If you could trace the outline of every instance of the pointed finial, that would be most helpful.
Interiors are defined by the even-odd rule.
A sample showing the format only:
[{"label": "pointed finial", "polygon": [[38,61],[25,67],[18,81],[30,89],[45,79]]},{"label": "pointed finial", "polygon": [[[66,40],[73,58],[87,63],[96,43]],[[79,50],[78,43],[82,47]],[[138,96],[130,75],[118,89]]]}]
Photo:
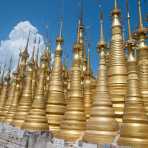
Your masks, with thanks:
[{"label": "pointed finial", "polygon": [[25,50],[27,51],[28,49],[30,37],[31,31],[29,29],[29,32],[27,40],[26,46]]},{"label": "pointed finial", "polygon": [[63,18],[61,18],[60,23],[60,30],[59,35],[56,40],[57,44],[62,44],[64,40],[63,39],[62,35],[63,23]]},{"label": "pointed finial", "polygon": [[35,50],[36,42],[36,36],[34,40],[34,45],[32,53],[31,60],[32,62],[34,59]]},{"label": "pointed finial", "polygon": [[113,17],[115,15],[121,16],[120,15],[120,10],[118,8],[118,4],[117,0],[114,0],[114,8],[112,12]]},{"label": "pointed finial", "polygon": [[[105,46],[104,32],[103,29],[104,31],[103,26],[103,12],[104,11],[100,10],[100,40],[98,44],[99,49],[100,48],[104,48]],[[100,7],[101,7],[101,6],[100,5]]]},{"label": "pointed finial", "polygon": [[11,71],[12,63],[13,59],[11,55],[8,68],[9,73]]},{"label": "pointed finial", "polygon": [[63,19],[61,19],[60,24],[60,30],[59,37],[62,38],[62,34],[63,24]]},{"label": "pointed finial", "polygon": [[83,26],[83,0],[80,0],[80,26]]},{"label": "pointed finial", "polygon": [[38,45],[36,55],[36,63],[38,67],[38,65],[39,54],[40,44],[40,36],[38,40]]},{"label": "pointed finial", "polygon": [[138,0],[138,6],[139,18],[139,29],[142,30],[143,30],[143,22],[142,17],[141,4],[141,0]]},{"label": "pointed finial", "polygon": [[117,9],[118,8],[117,5],[117,0],[114,0],[114,8]]},{"label": "pointed finial", "polygon": [[130,41],[132,38],[131,28],[130,19],[130,14],[129,9],[128,0],[126,0],[126,8],[127,12],[128,24],[128,37]]}]

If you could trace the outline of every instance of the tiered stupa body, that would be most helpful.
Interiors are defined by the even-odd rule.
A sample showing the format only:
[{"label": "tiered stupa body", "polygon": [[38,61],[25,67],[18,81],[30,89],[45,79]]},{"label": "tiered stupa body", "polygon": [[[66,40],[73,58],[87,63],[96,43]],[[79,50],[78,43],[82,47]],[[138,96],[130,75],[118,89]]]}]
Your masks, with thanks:
[{"label": "tiered stupa body", "polygon": [[15,115],[19,100],[21,95],[20,84],[21,79],[19,75],[19,64],[18,62],[17,70],[13,73],[16,78],[15,79],[16,83],[14,95],[13,99],[11,103],[11,105],[6,115],[5,116],[4,122],[10,124],[12,123],[14,116]]},{"label": "tiered stupa body", "polygon": [[46,115],[46,104],[45,106],[46,100],[44,94],[44,87],[46,75],[45,73],[46,71],[47,58],[45,54],[45,52],[41,58],[41,64],[39,70],[38,81],[39,79],[37,86],[34,99],[30,110],[26,117],[24,122],[22,126],[22,128],[28,131],[48,131],[48,123]]},{"label": "tiered stupa body", "polygon": [[135,148],[147,148],[148,146],[148,119],[145,113],[144,104],[141,95],[139,87],[139,79],[138,75],[136,59],[130,53],[128,61],[128,92],[127,97],[125,100],[125,110],[123,118],[123,123],[121,126],[120,134],[120,138],[118,142],[121,145],[133,146]]},{"label": "tiered stupa body", "polygon": [[14,98],[16,86],[16,76],[14,72],[13,74],[12,81],[11,81],[9,89],[8,94],[7,100],[4,106],[3,105],[3,109],[0,115],[0,119],[1,121],[5,120],[5,116],[6,117],[9,110],[12,104],[12,102]]},{"label": "tiered stupa body", "polygon": [[32,104],[32,82],[33,68],[32,63],[28,63],[27,66],[26,73],[25,71],[25,76],[23,84],[22,94],[18,105],[17,108],[16,113],[14,117],[13,122],[12,124],[17,127],[20,128],[21,128],[23,124],[25,119],[26,119],[26,115],[27,116]]},{"label": "tiered stupa body", "polygon": [[63,116],[65,112],[65,102],[64,89],[64,85],[62,73],[62,64],[61,60],[62,52],[62,48],[61,46],[63,42],[63,37],[62,39],[61,32],[60,34],[56,41],[57,42],[57,46],[55,52],[55,58],[54,63],[51,74],[49,88],[49,92],[47,104],[46,108],[48,120],[49,128],[53,133],[54,134],[56,135],[60,128],[60,124],[63,118]]},{"label": "tiered stupa body", "polygon": [[129,51],[128,60],[128,93],[126,98],[125,99],[125,110],[123,118],[123,122],[121,125],[120,133],[120,137],[118,141],[119,144],[122,145],[127,146],[131,146],[135,148],[147,148],[148,146],[148,118],[146,115],[144,107],[144,103],[142,99],[141,93],[139,87],[139,80],[140,80],[138,76],[137,61],[135,57],[133,55],[133,49],[135,46],[131,35],[130,24],[130,16],[128,11],[128,30],[129,34],[128,47]]},{"label": "tiered stupa body", "polygon": [[118,130],[118,124],[115,118],[114,110],[112,106],[112,102],[110,97],[107,85],[107,68],[106,64],[105,51],[106,45],[104,40],[103,31],[103,22],[102,13],[101,16],[101,20],[100,22],[101,26],[100,37],[100,41],[98,45],[98,50],[100,50],[100,63],[98,77],[96,89],[96,94],[94,99],[93,100],[92,108],[91,110],[90,117],[87,122],[86,125],[86,131],[84,135],[83,140],[90,143],[102,144],[111,143],[113,142],[113,140],[117,134]]},{"label": "tiered stupa body", "polygon": [[141,4],[141,0],[138,0],[139,10],[139,17],[140,21],[139,21],[138,38],[138,43],[139,41],[138,48],[139,52],[138,57],[138,62],[139,82],[140,86],[141,94],[143,98],[146,111],[146,112],[148,116],[148,45],[146,45],[145,36],[146,35],[145,32],[145,28],[143,26],[142,18],[142,14],[140,6]]},{"label": "tiered stupa body", "polygon": [[72,70],[71,68],[70,84],[69,101],[66,107],[66,111],[64,115],[63,121],[61,123],[61,129],[58,135],[58,137],[67,141],[76,141],[81,139],[83,134],[85,130],[85,119],[86,121],[84,109],[83,94],[83,90],[81,80],[81,69],[80,64],[81,60],[79,55],[81,48],[81,44],[77,43],[74,46],[74,56]]},{"label": "tiered stupa body", "polygon": [[112,26],[112,33],[111,48],[109,61],[108,80],[108,84],[109,88],[110,96],[113,102],[113,105],[115,112],[117,120],[121,123],[122,119],[124,108],[124,99],[126,95],[127,91],[127,68],[126,61],[124,53],[123,39],[122,34],[122,29],[119,18],[120,14],[120,12],[118,8],[117,7],[117,0],[115,0],[115,7],[112,13],[112,19],[113,17]]}]

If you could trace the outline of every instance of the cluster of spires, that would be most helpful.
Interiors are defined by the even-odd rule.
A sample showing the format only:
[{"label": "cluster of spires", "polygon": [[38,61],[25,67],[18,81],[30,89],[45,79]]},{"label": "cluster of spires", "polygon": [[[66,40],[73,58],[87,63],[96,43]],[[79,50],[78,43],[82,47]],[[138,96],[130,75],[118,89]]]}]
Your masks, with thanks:
[{"label": "cluster of spires", "polygon": [[[130,18],[130,14],[128,6],[128,0],[126,1],[127,5],[128,31],[128,40],[124,41],[122,33],[122,26],[120,22],[120,11],[117,5],[117,0],[115,0],[115,5],[112,14],[112,36],[109,52],[104,37],[103,25],[104,21],[102,11],[100,14],[100,39],[97,45],[97,49],[99,54],[100,60],[97,79],[95,79],[91,70],[90,57],[90,49],[88,49],[88,56],[86,56],[86,51],[83,32],[84,32],[84,26],[82,18],[79,19],[77,31],[77,39],[73,47],[73,63],[70,71],[62,62],[62,45],[64,40],[62,34],[62,23],[60,28],[60,32],[56,40],[56,45],[54,61],[53,65],[51,65],[50,47],[47,44],[47,46],[40,58],[40,65],[38,62],[38,53],[35,58],[35,46],[29,61],[29,57],[28,50],[29,36],[28,38],[26,47],[20,54],[20,56],[16,70],[11,75],[11,71],[9,67],[8,73],[4,76],[5,69],[1,72],[0,97],[0,121],[28,131],[51,131],[55,137],[63,139],[67,141],[73,141],[82,140],[86,142],[98,144],[110,144],[114,141],[115,137],[119,135],[117,142],[120,145],[126,145],[133,146],[137,148],[148,148],[148,47],[145,42],[147,31],[143,24],[141,9],[141,0],[137,0],[138,4],[139,20],[139,27],[133,34],[131,31]],[[127,59],[124,50],[124,49],[128,49],[128,57]],[[138,48],[138,54],[135,54],[137,50]]]}]

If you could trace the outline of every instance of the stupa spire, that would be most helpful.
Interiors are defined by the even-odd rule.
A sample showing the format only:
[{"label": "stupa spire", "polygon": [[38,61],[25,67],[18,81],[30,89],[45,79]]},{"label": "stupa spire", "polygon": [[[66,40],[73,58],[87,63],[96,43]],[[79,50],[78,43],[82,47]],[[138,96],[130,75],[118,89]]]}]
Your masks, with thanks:
[{"label": "stupa spire", "polygon": [[[61,128],[59,133],[58,136],[59,137],[67,141],[75,141],[82,138],[82,135],[85,129],[85,117],[83,101],[82,85],[81,80],[81,67],[80,69],[81,60],[79,52],[81,48],[81,44],[80,42],[76,42],[76,43],[74,46],[73,65],[71,70],[70,83],[69,101],[66,107],[66,111],[64,115],[63,119],[61,123]],[[70,125],[72,126],[69,126]]]},{"label": "stupa spire", "polygon": [[8,110],[6,115],[5,116],[4,122],[11,124],[13,120],[13,118],[16,112],[17,107],[21,93],[21,85],[20,87],[21,82],[20,84],[21,80],[19,74],[19,67],[20,59],[19,57],[18,62],[16,69],[13,73],[13,79],[12,77],[13,81],[12,79],[13,82],[11,83],[16,83],[15,86],[15,91],[13,95],[13,98],[11,102],[11,105]]},{"label": "stupa spire", "polygon": [[117,9],[118,8],[117,1],[118,0],[114,0],[114,9]]},{"label": "stupa spire", "polygon": [[39,70],[38,81],[36,90],[32,105],[30,110],[27,115],[23,124],[22,128],[32,132],[37,131],[42,131],[44,132],[49,130],[48,125],[46,114],[46,104],[45,106],[46,100],[44,94],[44,87],[46,75],[45,76],[47,61],[48,63],[47,58],[45,53],[44,52],[41,58],[41,64]]},{"label": "stupa spire", "polygon": [[136,59],[133,55],[133,51],[129,54],[128,63],[128,91],[127,96],[125,99],[125,107],[123,119],[123,123],[121,125],[120,133],[120,137],[118,141],[119,145],[129,146],[137,148],[144,148],[148,147],[148,124],[148,120],[144,107],[144,103],[141,95],[139,86],[138,82],[139,80],[137,67],[137,63]]},{"label": "stupa spire", "polygon": [[39,62],[38,64],[39,58],[40,46],[40,37],[38,40],[37,49],[35,57],[35,68],[38,68],[39,64],[38,66]]},{"label": "stupa spire", "polygon": [[22,54],[25,56],[23,57],[29,57],[28,49],[30,37],[31,32],[30,30],[28,36],[25,49]]},{"label": "stupa spire", "polygon": [[46,108],[49,127],[50,129],[56,137],[56,134],[59,132],[61,120],[63,119],[63,117],[65,110],[65,104],[64,89],[64,85],[62,73],[63,68],[62,65],[62,58],[61,60],[62,52],[62,46],[64,39],[63,41],[62,32],[62,27],[63,22],[61,21],[59,34],[56,40],[56,45],[54,61],[53,67],[50,78],[49,91],[48,99]]},{"label": "stupa spire", "polygon": [[[116,135],[118,131],[118,124],[115,118],[114,110],[113,110],[111,98],[110,99],[107,83],[107,70],[105,50],[105,46],[101,44],[101,46],[98,46],[97,44],[98,51],[100,54],[100,63],[98,72],[98,76],[96,90],[96,94],[93,100],[92,106],[90,114],[90,118],[88,120],[86,124],[86,131],[83,138],[86,142],[94,143],[99,144],[112,143],[112,142]],[[100,27],[100,31],[102,28],[103,27]]]},{"label": "stupa spire", "polygon": [[139,30],[143,30],[143,22],[142,17],[141,4],[141,0],[138,0],[138,7],[139,21]]},{"label": "stupa spire", "polygon": [[147,31],[146,27],[144,27],[142,19],[141,0],[137,0],[138,5],[139,17],[139,28],[137,32],[138,46],[138,68],[139,74],[138,72],[139,76],[139,83],[141,94],[143,98],[145,109],[148,116],[148,76],[147,78],[148,74],[148,45],[146,43],[146,37]]},{"label": "stupa spire", "polygon": [[20,74],[22,78],[24,78],[24,74],[26,69],[27,61],[27,60],[29,56],[28,49],[30,37],[30,32],[31,34],[30,30],[29,32],[26,44],[25,49],[21,52],[20,53],[21,60],[20,61]]},{"label": "stupa spire", "polygon": [[101,9],[100,14],[100,39],[98,43],[98,48],[99,48],[103,47],[103,49],[106,45],[104,37],[103,24],[104,20],[103,22],[103,13]]},{"label": "stupa spire", "polygon": [[[117,7],[113,9],[112,14],[112,31],[111,48],[109,61],[108,78],[108,83],[110,94],[110,96],[113,102],[113,106],[115,111],[116,116],[118,120],[118,121],[122,121],[122,117],[124,109],[124,99],[126,95],[127,91],[127,70],[126,59],[124,51],[124,45],[122,33],[122,27],[120,21],[120,12],[118,8]],[[117,1],[115,0],[115,4]]]},{"label": "stupa spire", "polygon": [[131,18],[129,10],[128,0],[126,0],[126,8],[127,12],[128,26],[128,39],[131,40],[132,40],[131,26],[130,19]]},{"label": "stupa spire", "polygon": [[16,110],[16,113],[13,120],[12,124],[17,127],[20,128],[22,128],[22,126],[26,118],[26,116],[27,116],[32,104],[32,82],[33,70],[33,66],[31,62],[30,61],[27,65],[27,67],[25,73],[25,77],[24,77],[22,93],[19,103]]},{"label": "stupa spire", "polygon": [[31,58],[32,63],[36,62],[34,61],[35,57],[36,44],[36,36],[33,43],[34,44],[33,47]]},{"label": "stupa spire", "polygon": [[86,69],[86,73],[84,77],[84,106],[86,119],[89,119],[90,115],[90,113],[92,102],[92,94],[93,96],[92,91],[92,76],[91,78],[92,74],[90,62],[90,47],[88,47],[87,65]]}]

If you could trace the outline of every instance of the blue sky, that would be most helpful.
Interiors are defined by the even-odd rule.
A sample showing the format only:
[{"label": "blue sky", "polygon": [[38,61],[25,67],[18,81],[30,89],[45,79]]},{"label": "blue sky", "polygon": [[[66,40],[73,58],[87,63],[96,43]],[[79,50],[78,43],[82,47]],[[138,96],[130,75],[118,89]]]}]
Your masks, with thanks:
[{"label": "blue sky", "polygon": [[[15,25],[19,22],[27,20],[31,22],[33,26],[37,28],[42,35],[45,35],[45,24],[48,24],[49,28],[49,35],[51,42],[52,46],[52,50],[54,51],[55,45],[55,39],[58,33],[59,29],[59,21],[62,13],[64,17],[64,26],[63,35],[65,40],[63,48],[65,53],[71,57],[71,55],[73,44],[76,38],[76,31],[77,23],[80,12],[80,8],[79,4],[80,0],[1,0],[0,7],[0,40],[6,40],[10,32]],[[101,5],[104,12],[104,28],[106,40],[109,41],[111,37],[111,11],[113,7],[114,0],[84,0],[84,23],[87,29],[86,30],[86,37],[91,45],[91,60],[93,67],[94,71],[96,70],[98,63],[98,56],[96,53],[96,46],[99,36],[99,20],[98,16],[99,10],[99,5]],[[132,29],[133,31],[137,27],[138,23],[137,6],[137,0],[129,0],[129,6],[131,11]],[[126,30],[127,25],[126,19],[125,4],[125,0],[117,0],[122,13],[122,21]],[[142,0],[143,15],[145,13],[148,13],[148,0]],[[62,1],[64,1],[64,6],[62,9]]]}]

